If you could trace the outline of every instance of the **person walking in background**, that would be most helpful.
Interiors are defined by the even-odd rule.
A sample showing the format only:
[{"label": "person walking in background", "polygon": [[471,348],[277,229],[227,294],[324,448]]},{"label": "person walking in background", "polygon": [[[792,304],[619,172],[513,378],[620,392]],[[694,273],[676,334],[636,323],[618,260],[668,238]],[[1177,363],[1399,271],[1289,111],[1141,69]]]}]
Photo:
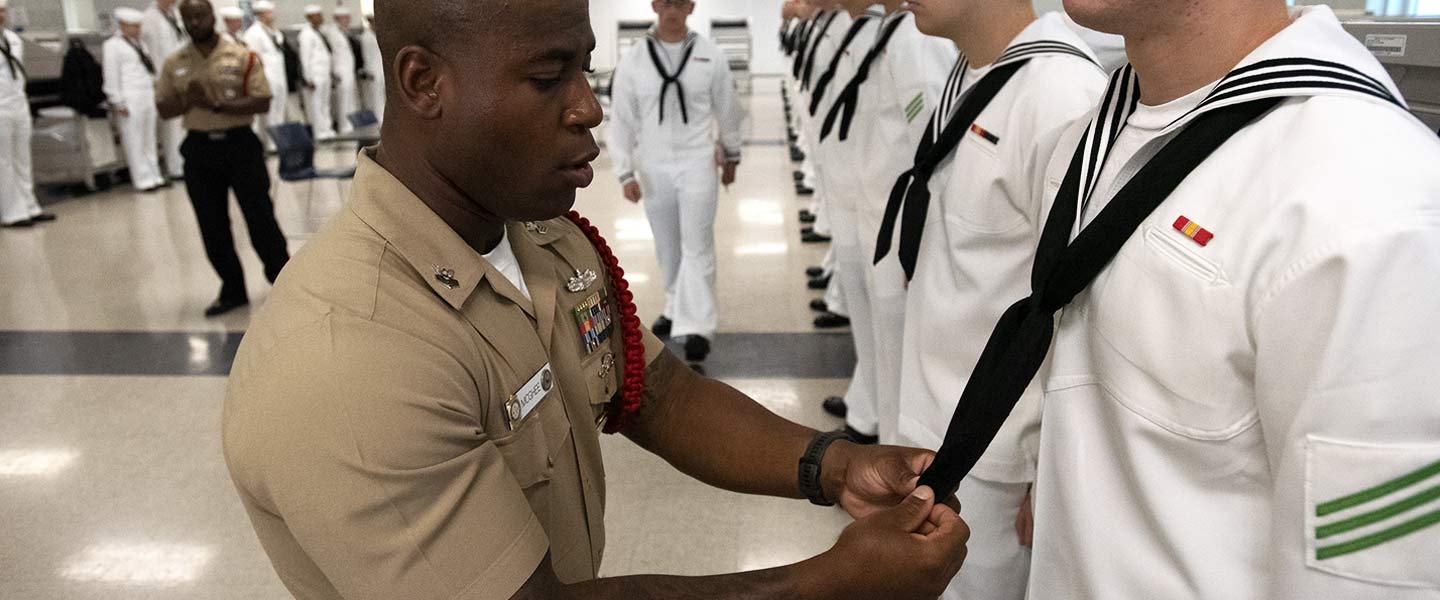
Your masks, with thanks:
[{"label": "person walking in background", "polygon": [[333,80],[332,99],[332,114],[337,126],[339,134],[346,135],[354,131],[349,118],[356,111],[357,97],[356,79],[357,75],[356,54],[350,34],[351,15],[348,9],[342,7],[335,9],[331,25],[321,28],[320,32],[328,43],[331,54]]},{"label": "person walking in background", "polygon": [[251,128],[255,115],[266,113],[270,107],[270,88],[263,69],[251,68],[258,60],[247,48],[215,31],[215,16],[208,0],[184,0],[182,13],[191,41],[166,62],[155,89],[160,116],[170,118],[182,116],[189,133],[184,144],[187,189],[198,220],[207,256],[223,282],[219,298],[204,311],[207,317],[219,316],[249,304],[241,263],[235,249],[229,214],[229,193],[233,189],[248,227],[250,238],[265,267],[266,278],[273,282],[290,258],[286,240],[276,221],[269,193],[270,181],[261,144]]}]

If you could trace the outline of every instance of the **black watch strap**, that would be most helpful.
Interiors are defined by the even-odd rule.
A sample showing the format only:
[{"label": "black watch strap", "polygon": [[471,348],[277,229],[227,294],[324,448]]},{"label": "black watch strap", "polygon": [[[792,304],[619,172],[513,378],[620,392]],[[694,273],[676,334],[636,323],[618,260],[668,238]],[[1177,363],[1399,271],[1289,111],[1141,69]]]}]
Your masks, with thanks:
[{"label": "black watch strap", "polygon": [[814,438],[799,462],[799,490],[812,503],[819,506],[834,506],[834,501],[825,498],[821,482],[821,465],[825,454],[830,446],[835,442],[841,440],[852,440],[843,430],[820,433]]}]

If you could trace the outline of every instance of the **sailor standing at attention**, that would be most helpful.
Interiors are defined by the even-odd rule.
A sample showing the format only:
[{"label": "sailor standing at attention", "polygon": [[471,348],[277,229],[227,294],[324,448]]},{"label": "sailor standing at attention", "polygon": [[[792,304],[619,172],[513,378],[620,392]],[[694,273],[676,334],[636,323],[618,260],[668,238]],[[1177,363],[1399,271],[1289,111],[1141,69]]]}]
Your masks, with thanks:
[{"label": "sailor standing at attention", "polygon": [[628,200],[642,203],[649,220],[666,286],[666,307],[652,329],[658,334],[685,338],[686,360],[704,361],[717,328],[715,224],[719,186],[733,184],[740,161],[744,112],[730,72],[728,59],[712,42],[689,29],[685,22],[696,6],[691,0],[656,0],[651,5],[658,17],[656,26],[642,42],[634,45],[618,63],[612,91],[614,122],[607,133],[613,164]]},{"label": "sailor standing at attention", "polygon": [[123,7],[115,9],[114,15],[119,25],[119,31],[102,45],[104,92],[118,122],[131,180],[135,188],[143,192],[153,191],[166,183],[161,173],[158,155],[158,117],[154,96],[154,84],[158,66],[144,50],[140,41],[143,13],[135,9]]},{"label": "sailor standing at attention", "polygon": [[862,60],[857,72],[841,90],[821,122],[821,137],[872,150],[858,163],[863,187],[854,192],[855,221],[865,293],[874,347],[877,433],[882,443],[894,443],[897,437],[900,358],[905,309],[905,278],[894,260],[875,265],[869,260],[894,180],[911,165],[911,153],[899,149],[917,147],[927,127],[928,108],[938,104],[947,74],[957,55],[956,46],[949,40],[920,33],[909,11],[901,10],[902,0],[884,0],[885,16],[875,30],[876,42]]},{"label": "sailor standing at attention", "polygon": [[1384,69],[1323,5],[1289,9],[1282,0],[1066,0],[1066,8],[1080,25],[1125,36],[1130,65],[1114,73],[1099,110],[1064,134],[1044,182],[1052,202],[1039,244],[1028,293],[1002,315],[962,397],[939,457],[923,479],[944,490],[968,468],[1054,345],[1044,388],[1034,509],[1034,547],[1030,597],[1434,599],[1440,594],[1440,401],[1440,355],[1434,348],[1440,325],[1440,172],[1440,140],[1411,114]]},{"label": "sailor standing at attention", "polygon": [[[1106,75],[1085,43],[1057,12],[1037,18],[1030,0],[941,1],[911,0],[919,30],[948,38],[961,49],[936,110],[925,116],[926,134],[907,156],[904,176],[890,181],[877,246],[881,275],[892,272],[909,291],[904,297],[904,332],[899,370],[899,442],[937,449],[990,331],[1005,308],[1030,290],[1030,273],[1043,215],[1044,171],[1064,130],[1085,120],[1105,89]],[[949,599],[1024,599],[1030,563],[1028,494],[1034,478],[1039,429],[1040,389],[1034,384],[978,465],[961,484],[957,496],[976,534],[972,543],[981,548],[947,591]]]},{"label": "sailor standing at attention", "polygon": [[349,118],[356,110],[358,99],[356,83],[357,73],[356,55],[352,46],[350,35],[351,14],[348,8],[340,7],[335,9],[332,17],[333,23],[320,29],[331,51],[332,69],[334,83],[331,102],[333,107],[332,113],[337,124],[339,134],[346,135],[354,130]]},{"label": "sailor standing at attention", "polygon": [[305,16],[308,24],[302,27],[298,38],[304,78],[306,112],[315,141],[323,141],[335,138],[335,116],[332,111],[332,95],[334,86],[333,69],[335,52],[348,52],[348,47],[334,47],[321,30],[324,23],[323,9],[318,5],[308,5],[305,9]]},{"label": "sailor standing at attention", "polygon": [[[156,0],[145,10],[141,31],[142,48],[156,65],[161,65],[188,41],[176,7],[178,0]],[[183,159],[180,149],[186,135],[182,120],[178,118],[160,120],[158,137],[162,148],[165,176],[172,180],[180,180],[184,177]]]},{"label": "sailor standing at attention", "polygon": [[27,79],[23,61],[23,41],[17,34],[5,28],[8,16],[7,0],[0,0],[0,64],[0,108],[0,227],[29,227],[38,223],[56,220],[54,214],[41,210],[33,190],[31,143],[33,125],[26,88]]},{"label": "sailor standing at attention", "polygon": [[256,21],[244,32],[243,39],[247,47],[260,58],[271,92],[271,105],[269,111],[259,119],[258,128],[263,131],[262,139],[268,139],[268,128],[278,126],[286,122],[286,110],[289,94],[283,47],[285,43],[284,34],[274,28],[275,18],[274,11],[276,6],[269,0],[258,0],[253,5]]}]

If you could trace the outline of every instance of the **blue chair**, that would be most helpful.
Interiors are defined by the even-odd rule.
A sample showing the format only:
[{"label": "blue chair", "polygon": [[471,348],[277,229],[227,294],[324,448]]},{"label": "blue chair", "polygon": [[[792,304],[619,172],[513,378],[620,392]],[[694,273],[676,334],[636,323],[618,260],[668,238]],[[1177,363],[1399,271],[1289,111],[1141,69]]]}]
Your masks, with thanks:
[{"label": "blue chair", "polygon": [[276,147],[279,160],[279,176],[284,181],[290,182],[311,181],[317,179],[345,179],[354,178],[355,168],[331,170],[316,169],[314,165],[315,143],[309,129],[305,125],[298,123],[286,123],[269,129],[270,136]]},{"label": "blue chair", "polygon": [[359,130],[379,126],[379,121],[375,113],[369,110],[362,110],[348,115],[348,120],[355,129]]}]

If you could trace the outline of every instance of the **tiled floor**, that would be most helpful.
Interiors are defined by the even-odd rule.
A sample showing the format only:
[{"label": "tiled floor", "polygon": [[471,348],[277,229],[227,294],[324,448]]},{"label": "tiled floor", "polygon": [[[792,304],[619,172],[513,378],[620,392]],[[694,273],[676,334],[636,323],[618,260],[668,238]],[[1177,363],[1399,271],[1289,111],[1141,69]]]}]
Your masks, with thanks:
[{"label": "tiled floor", "polygon": [[[218,426],[225,368],[248,313],[207,321],[199,313],[218,291],[182,188],[143,196],[126,189],[54,203],[60,221],[33,229],[0,231],[0,600],[56,599],[285,598],[234,495],[220,455]],[[710,370],[782,415],[819,428],[840,425],[819,411],[818,398],[841,392],[851,356],[846,337],[811,335],[809,300],[800,272],[820,259],[822,248],[799,245],[795,213],[801,204],[793,196],[775,80],[761,80],[752,101],[752,139],[737,184],[722,194],[718,222],[721,329]],[[608,548],[603,574],[657,573],[707,574],[771,566],[800,559],[827,548],[847,519],[841,513],[800,502],[747,497],[714,490],[686,478],[621,438],[604,440],[609,481]],[[632,277],[642,314],[655,315],[663,296],[642,209],[624,202],[603,157],[595,186],[581,192],[578,209],[600,223]],[[276,184],[275,195],[279,218],[296,249],[342,205],[349,183],[323,181],[312,184]],[[263,302],[266,287],[253,253],[243,252],[254,302]],[[347,150],[322,154],[322,166],[337,166],[353,159]]]}]

